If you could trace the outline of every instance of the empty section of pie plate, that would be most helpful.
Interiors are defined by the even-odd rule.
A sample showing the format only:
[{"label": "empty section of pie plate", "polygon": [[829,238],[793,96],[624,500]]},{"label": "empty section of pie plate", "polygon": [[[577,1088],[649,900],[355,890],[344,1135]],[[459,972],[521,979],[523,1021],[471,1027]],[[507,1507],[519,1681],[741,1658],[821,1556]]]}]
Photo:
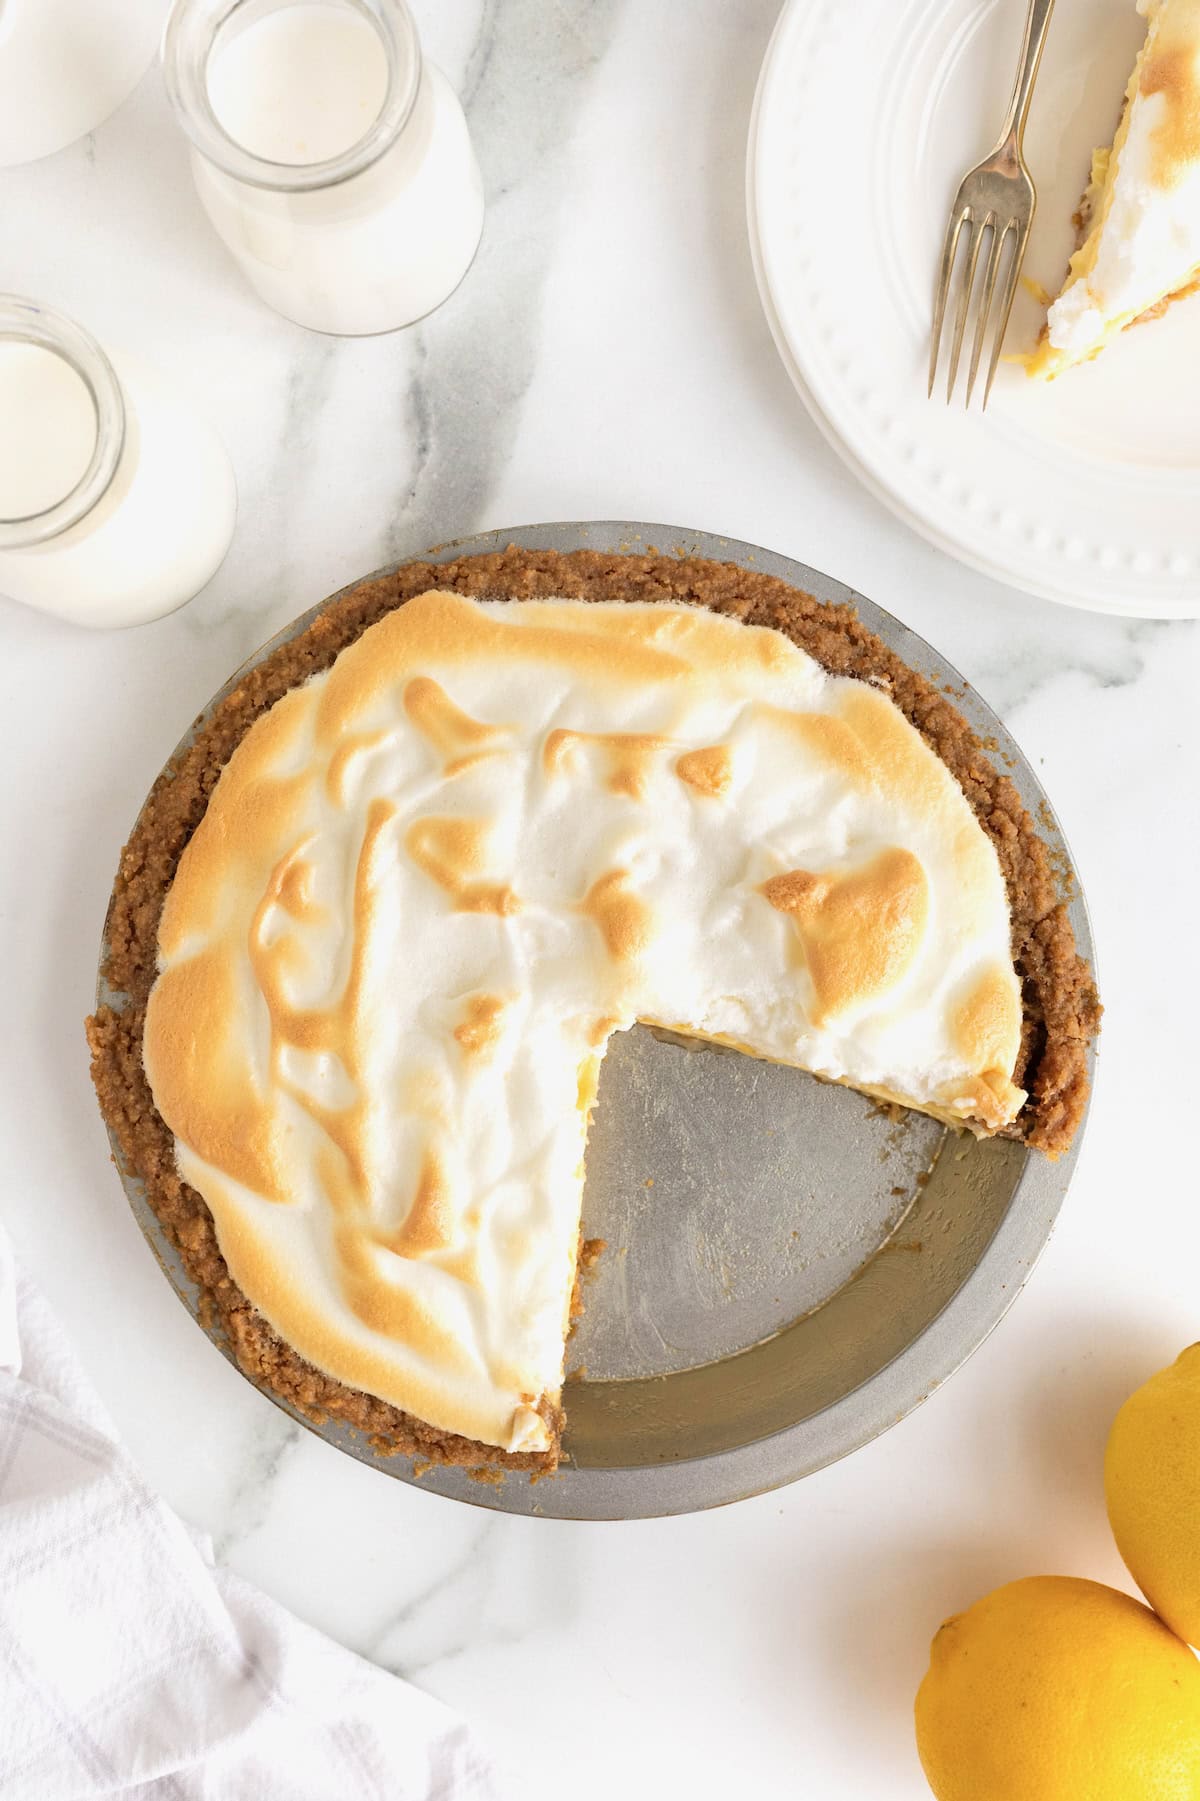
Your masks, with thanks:
[{"label": "empty section of pie plate", "polygon": [[[384,1455],[344,1423],[315,1427],[323,1438],[384,1472],[455,1498],[511,1512],[582,1518],[648,1516],[711,1506],[791,1481],[862,1445],[912,1409],[978,1345],[1016,1296],[1050,1231],[1078,1154],[1079,1137],[1057,1164],[1004,1139],[976,1141],[923,1116],[880,1108],[861,1094],[723,1049],[686,1046],[643,1026],[615,1036],[604,1063],[587,1156],[583,1233],[606,1243],[584,1284],[585,1314],[567,1348],[565,1463],[553,1477],[475,1481],[463,1470],[437,1467],[417,1476],[408,1457]],[[673,528],[617,523],[543,526],[481,535],[427,553],[434,563],[505,548],[679,551],[745,565],[828,601],[853,603],[872,632],[929,679],[963,689],[953,670],[893,618],[812,569],[748,545]],[[992,740],[1058,857],[1066,857],[1040,786],[995,717],[968,689],[958,704],[980,737]],[[159,1262],[193,1315],[200,1319],[199,1297],[143,1193],[114,1148],[131,1204]],[[316,607],[254,656],[213,705],[270,652],[305,629],[322,609]],[[1092,958],[1086,913],[1078,896],[1070,911],[1080,953]],[[228,1357],[230,1349],[211,1321],[203,1327]],[[102,982],[100,999],[121,1005]]]}]

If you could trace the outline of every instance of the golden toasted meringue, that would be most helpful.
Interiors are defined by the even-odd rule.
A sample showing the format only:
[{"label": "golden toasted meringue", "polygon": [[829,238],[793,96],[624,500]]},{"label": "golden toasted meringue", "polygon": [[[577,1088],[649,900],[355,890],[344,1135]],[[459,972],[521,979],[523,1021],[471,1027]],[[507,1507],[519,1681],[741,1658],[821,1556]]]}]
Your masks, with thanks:
[{"label": "golden toasted meringue", "polygon": [[143,1057],[156,1104],[175,1137],[180,1171],[208,1203],[232,1278],[280,1335],[315,1366],[442,1429],[515,1452],[548,1448],[573,1282],[588,1114],[607,1037],[640,1019],[729,1044],[990,1132],[1010,1123],[1026,1098],[1012,1082],[1022,1022],[1005,887],[995,852],[953,777],[882,691],[828,674],[782,635],[687,606],[474,601],[433,591],[400,606],[255,722],[229,761],[180,864],[160,920],[160,972],[147,1011]]}]

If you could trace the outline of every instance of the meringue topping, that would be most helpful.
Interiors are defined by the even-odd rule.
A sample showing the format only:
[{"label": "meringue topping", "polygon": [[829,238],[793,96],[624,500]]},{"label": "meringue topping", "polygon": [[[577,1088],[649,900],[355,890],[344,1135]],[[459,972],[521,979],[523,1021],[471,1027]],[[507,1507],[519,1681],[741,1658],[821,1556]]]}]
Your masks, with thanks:
[{"label": "meringue topping", "polygon": [[233,1279],[278,1333],[316,1367],[440,1428],[514,1452],[549,1448],[574,1274],[588,1114],[607,1037],[641,1019],[799,1067],[988,1133],[1012,1121],[1026,1098],[1012,1082],[1022,1023],[1005,888],[995,851],[951,774],[881,690],[828,674],[781,634],[684,605],[490,602],[432,591],[396,609],[253,724],[223,771],[166,899],[144,1037],[145,1068],[184,1177],[206,1200]]}]

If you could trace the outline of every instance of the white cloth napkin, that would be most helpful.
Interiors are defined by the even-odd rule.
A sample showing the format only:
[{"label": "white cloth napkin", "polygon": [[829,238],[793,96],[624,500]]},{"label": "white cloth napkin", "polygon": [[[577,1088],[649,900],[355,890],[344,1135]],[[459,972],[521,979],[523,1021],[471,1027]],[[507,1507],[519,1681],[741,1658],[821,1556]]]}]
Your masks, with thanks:
[{"label": "white cloth napkin", "polygon": [[70,1801],[115,1796],[151,1801],[362,1801],[493,1801],[498,1791],[463,1722],[439,1702],[326,1639],[228,1571],[213,1566],[208,1547],[153,1493],[127,1456],[42,1297],[16,1265],[9,1240],[0,1226],[0,1795],[7,1801]]}]

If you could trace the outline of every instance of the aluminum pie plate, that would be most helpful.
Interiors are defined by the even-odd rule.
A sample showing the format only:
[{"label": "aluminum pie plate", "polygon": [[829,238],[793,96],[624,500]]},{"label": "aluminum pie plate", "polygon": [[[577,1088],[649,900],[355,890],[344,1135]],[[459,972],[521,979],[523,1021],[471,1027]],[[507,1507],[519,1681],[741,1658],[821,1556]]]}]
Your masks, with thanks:
[{"label": "aluminum pie plate", "polygon": [[[481,1483],[460,1470],[433,1469],[417,1476],[408,1457],[380,1455],[352,1428],[334,1421],[316,1427],[266,1390],[262,1391],[325,1441],[390,1476],[448,1497],[515,1514],[583,1519],[650,1517],[716,1506],[790,1483],[865,1445],[924,1401],[991,1332],[1020,1292],[1049,1236],[1073,1173],[1080,1141],[1057,1164],[999,1139],[980,1143],[916,1114],[893,1116],[854,1092],[728,1051],[687,1047],[638,1027],[613,1039],[604,1064],[587,1153],[584,1230],[608,1244],[585,1288],[586,1311],[568,1347],[567,1414],[564,1465],[554,1477]],[[958,706],[1013,778],[1060,864],[1070,867],[1067,849],[1035,774],[994,714],[930,646],[876,605],[808,566],[741,542],[661,525],[603,522],[542,525],[476,535],[424,553],[434,563],[506,548],[689,553],[774,575],[826,602],[851,602],[869,628],[940,688],[953,683]],[[233,1361],[221,1332],[202,1318],[198,1292],[114,1143],[118,1169],[137,1220],[169,1281],[208,1336]],[[310,624],[329,601],[303,615],[251,657],[220,691],[178,748],[251,668]],[[1069,904],[1080,951],[1093,959],[1087,909],[1078,892]],[[99,999],[121,1005],[100,976]]]}]

